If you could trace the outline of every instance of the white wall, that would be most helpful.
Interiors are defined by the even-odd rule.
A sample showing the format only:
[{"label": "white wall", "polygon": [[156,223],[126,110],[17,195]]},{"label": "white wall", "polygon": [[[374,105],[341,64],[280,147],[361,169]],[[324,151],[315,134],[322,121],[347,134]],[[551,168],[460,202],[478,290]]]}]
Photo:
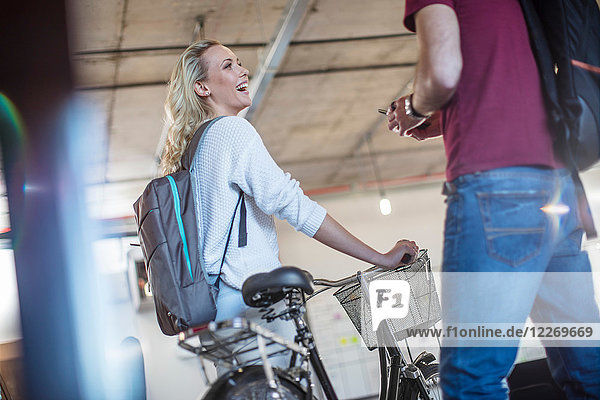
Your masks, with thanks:
[{"label": "white wall", "polygon": [[[136,327],[143,351],[147,388],[147,400],[154,400],[170,399],[191,400],[197,399],[207,389],[203,379],[198,358],[191,353],[180,348],[177,344],[177,338],[164,336],[158,327],[154,310],[152,307],[143,311],[136,316]],[[215,378],[214,369],[210,362],[205,362],[211,379]]]},{"label": "white wall", "polygon": [[[336,219],[349,231],[378,251],[388,251],[399,239],[412,239],[422,248],[427,248],[434,267],[441,265],[443,224],[445,212],[443,198],[441,194],[441,182],[390,190],[386,192],[392,204],[392,213],[384,217],[379,210],[379,197],[378,192],[346,193],[315,198]],[[293,265],[309,270],[315,277],[338,278],[351,274],[370,265],[335,251],[304,235],[296,232],[287,222],[277,221],[277,227],[280,246],[280,257],[284,265]]]},{"label": "white wall", "polygon": [[[119,346],[122,340],[129,336],[133,336],[139,340],[143,352],[147,395],[148,400],[178,399],[185,400],[194,400],[207,389],[202,376],[198,358],[191,353],[180,348],[177,343],[177,336],[166,336],[160,331],[151,299],[146,299],[137,310],[139,301],[134,301],[133,296],[137,294],[135,285],[128,276],[128,268],[131,267],[129,255],[132,251],[131,243],[137,243],[137,238],[103,240],[95,244],[96,259],[99,265],[106,288],[105,301],[109,303],[106,319],[112,327],[107,333],[106,341],[108,365],[114,365],[113,375],[122,373],[118,367],[127,356]],[[119,391],[120,377],[112,376],[110,385],[115,391],[113,398],[119,399]]]},{"label": "white wall", "polygon": [[12,250],[6,249],[0,249],[0,340],[0,344],[12,342],[20,339],[21,335],[19,312],[19,304],[16,277],[14,265],[14,259]]},{"label": "white wall", "polygon": [[[442,263],[443,227],[445,216],[444,196],[441,194],[442,182],[419,185],[386,191],[392,205],[392,213],[386,217],[379,213],[379,196],[377,192],[349,193],[317,197],[315,199],[328,210],[330,214],[352,233],[379,251],[387,251],[397,240],[405,238],[415,240],[420,247],[429,249],[429,255],[435,271]],[[367,265],[350,257],[334,251],[302,234],[296,232],[285,222],[277,221],[277,225],[280,248],[280,256],[283,264],[298,266],[308,270],[316,276],[331,278],[337,278],[350,274]],[[596,225],[600,232],[600,167],[582,175]],[[584,242],[594,265],[600,269],[600,244],[598,240]]]}]

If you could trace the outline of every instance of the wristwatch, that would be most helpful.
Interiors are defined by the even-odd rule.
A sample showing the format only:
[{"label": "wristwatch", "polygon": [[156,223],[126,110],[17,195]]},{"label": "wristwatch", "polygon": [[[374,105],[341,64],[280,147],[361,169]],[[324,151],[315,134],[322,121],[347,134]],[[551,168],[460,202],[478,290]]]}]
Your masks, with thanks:
[{"label": "wristwatch", "polygon": [[411,95],[405,97],[404,102],[405,114],[410,117],[413,118],[425,121],[426,120],[431,116],[431,113],[427,115],[423,115],[414,110],[413,106],[412,105],[412,98],[413,94],[409,94]]}]

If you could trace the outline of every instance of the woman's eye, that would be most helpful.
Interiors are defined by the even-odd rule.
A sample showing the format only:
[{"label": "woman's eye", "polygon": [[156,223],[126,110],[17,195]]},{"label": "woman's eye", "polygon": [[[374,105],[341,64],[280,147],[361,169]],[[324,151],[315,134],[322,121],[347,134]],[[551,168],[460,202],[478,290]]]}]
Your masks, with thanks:
[{"label": "woman's eye", "polygon": [[225,69],[230,68],[233,66],[231,65],[233,64],[229,63],[225,65]]}]

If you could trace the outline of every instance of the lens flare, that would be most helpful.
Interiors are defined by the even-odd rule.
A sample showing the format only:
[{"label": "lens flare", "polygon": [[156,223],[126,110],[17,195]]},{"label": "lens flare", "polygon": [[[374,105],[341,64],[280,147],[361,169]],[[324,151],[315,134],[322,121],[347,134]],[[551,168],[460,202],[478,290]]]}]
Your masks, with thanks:
[{"label": "lens flare", "polygon": [[540,208],[544,213],[558,216],[568,214],[571,208],[566,205],[561,203],[556,203],[558,204],[548,204]]},{"label": "lens flare", "polygon": [[[12,173],[17,177],[22,171],[22,164],[25,157],[24,153],[26,138],[26,131],[24,121],[15,105],[4,93],[0,92],[0,133],[3,137],[2,146],[6,146],[4,150],[5,157],[4,162],[5,174]],[[19,244],[19,237],[15,234],[11,236],[13,248],[18,248]],[[11,231],[11,227],[0,227],[4,233]],[[12,232],[18,232],[18,227],[12,226]],[[6,185],[10,184],[5,179]],[[19,179],[13,177],[13,181]],[[9,188],[6,188],[7,192]]]},{"label": "lens flare", "polygon": [[20,138],[21,144],[24,139],[25,126],[23,120],[18,112],[17,108],[11,100],[7,96],[0,92],[0,124],[4,125],[4,124],[8,123],[8,127],[10,127],[12,131],[16,133],[19,138]]}]

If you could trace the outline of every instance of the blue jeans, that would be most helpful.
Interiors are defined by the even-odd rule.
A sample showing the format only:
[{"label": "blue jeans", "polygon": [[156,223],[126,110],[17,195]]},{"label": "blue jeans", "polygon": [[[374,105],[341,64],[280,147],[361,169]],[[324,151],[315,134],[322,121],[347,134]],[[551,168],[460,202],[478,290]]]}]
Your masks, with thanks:
[{"label": "blue jeans", "polygon": [[[569,322],[598,323],[600,318],[594,295],[590,264],[587,254],[581,250],[582,229],[579,222],[574,185],[568,171],[529,167],[509,167],[461,176],[445,186],[447,196],[442,283],[442,306],[444,317],[468,323],[487,322],[504,322],[523,323],[529,315],[534,322]],[[444,347],[441,351],[441,383],[444,399],[507,399],[506,377],[511,371],[517,353],[518,347]],[[600,398],[600,347],[546,347],[548,363],[553,377],[569,398],[586,399]],[[444,277],[449,272],[472,273],[487,272],[497,277],[499,272],[513,272],[505,276],[523,275],[523,279],[502,279],[461,288]],[[529,277],[540,277],[549,272],[581,272],[573,275],[577,285],[562,281],[560,288],[550,280]],[[463,274],[467,277],[487,274]]]}]

